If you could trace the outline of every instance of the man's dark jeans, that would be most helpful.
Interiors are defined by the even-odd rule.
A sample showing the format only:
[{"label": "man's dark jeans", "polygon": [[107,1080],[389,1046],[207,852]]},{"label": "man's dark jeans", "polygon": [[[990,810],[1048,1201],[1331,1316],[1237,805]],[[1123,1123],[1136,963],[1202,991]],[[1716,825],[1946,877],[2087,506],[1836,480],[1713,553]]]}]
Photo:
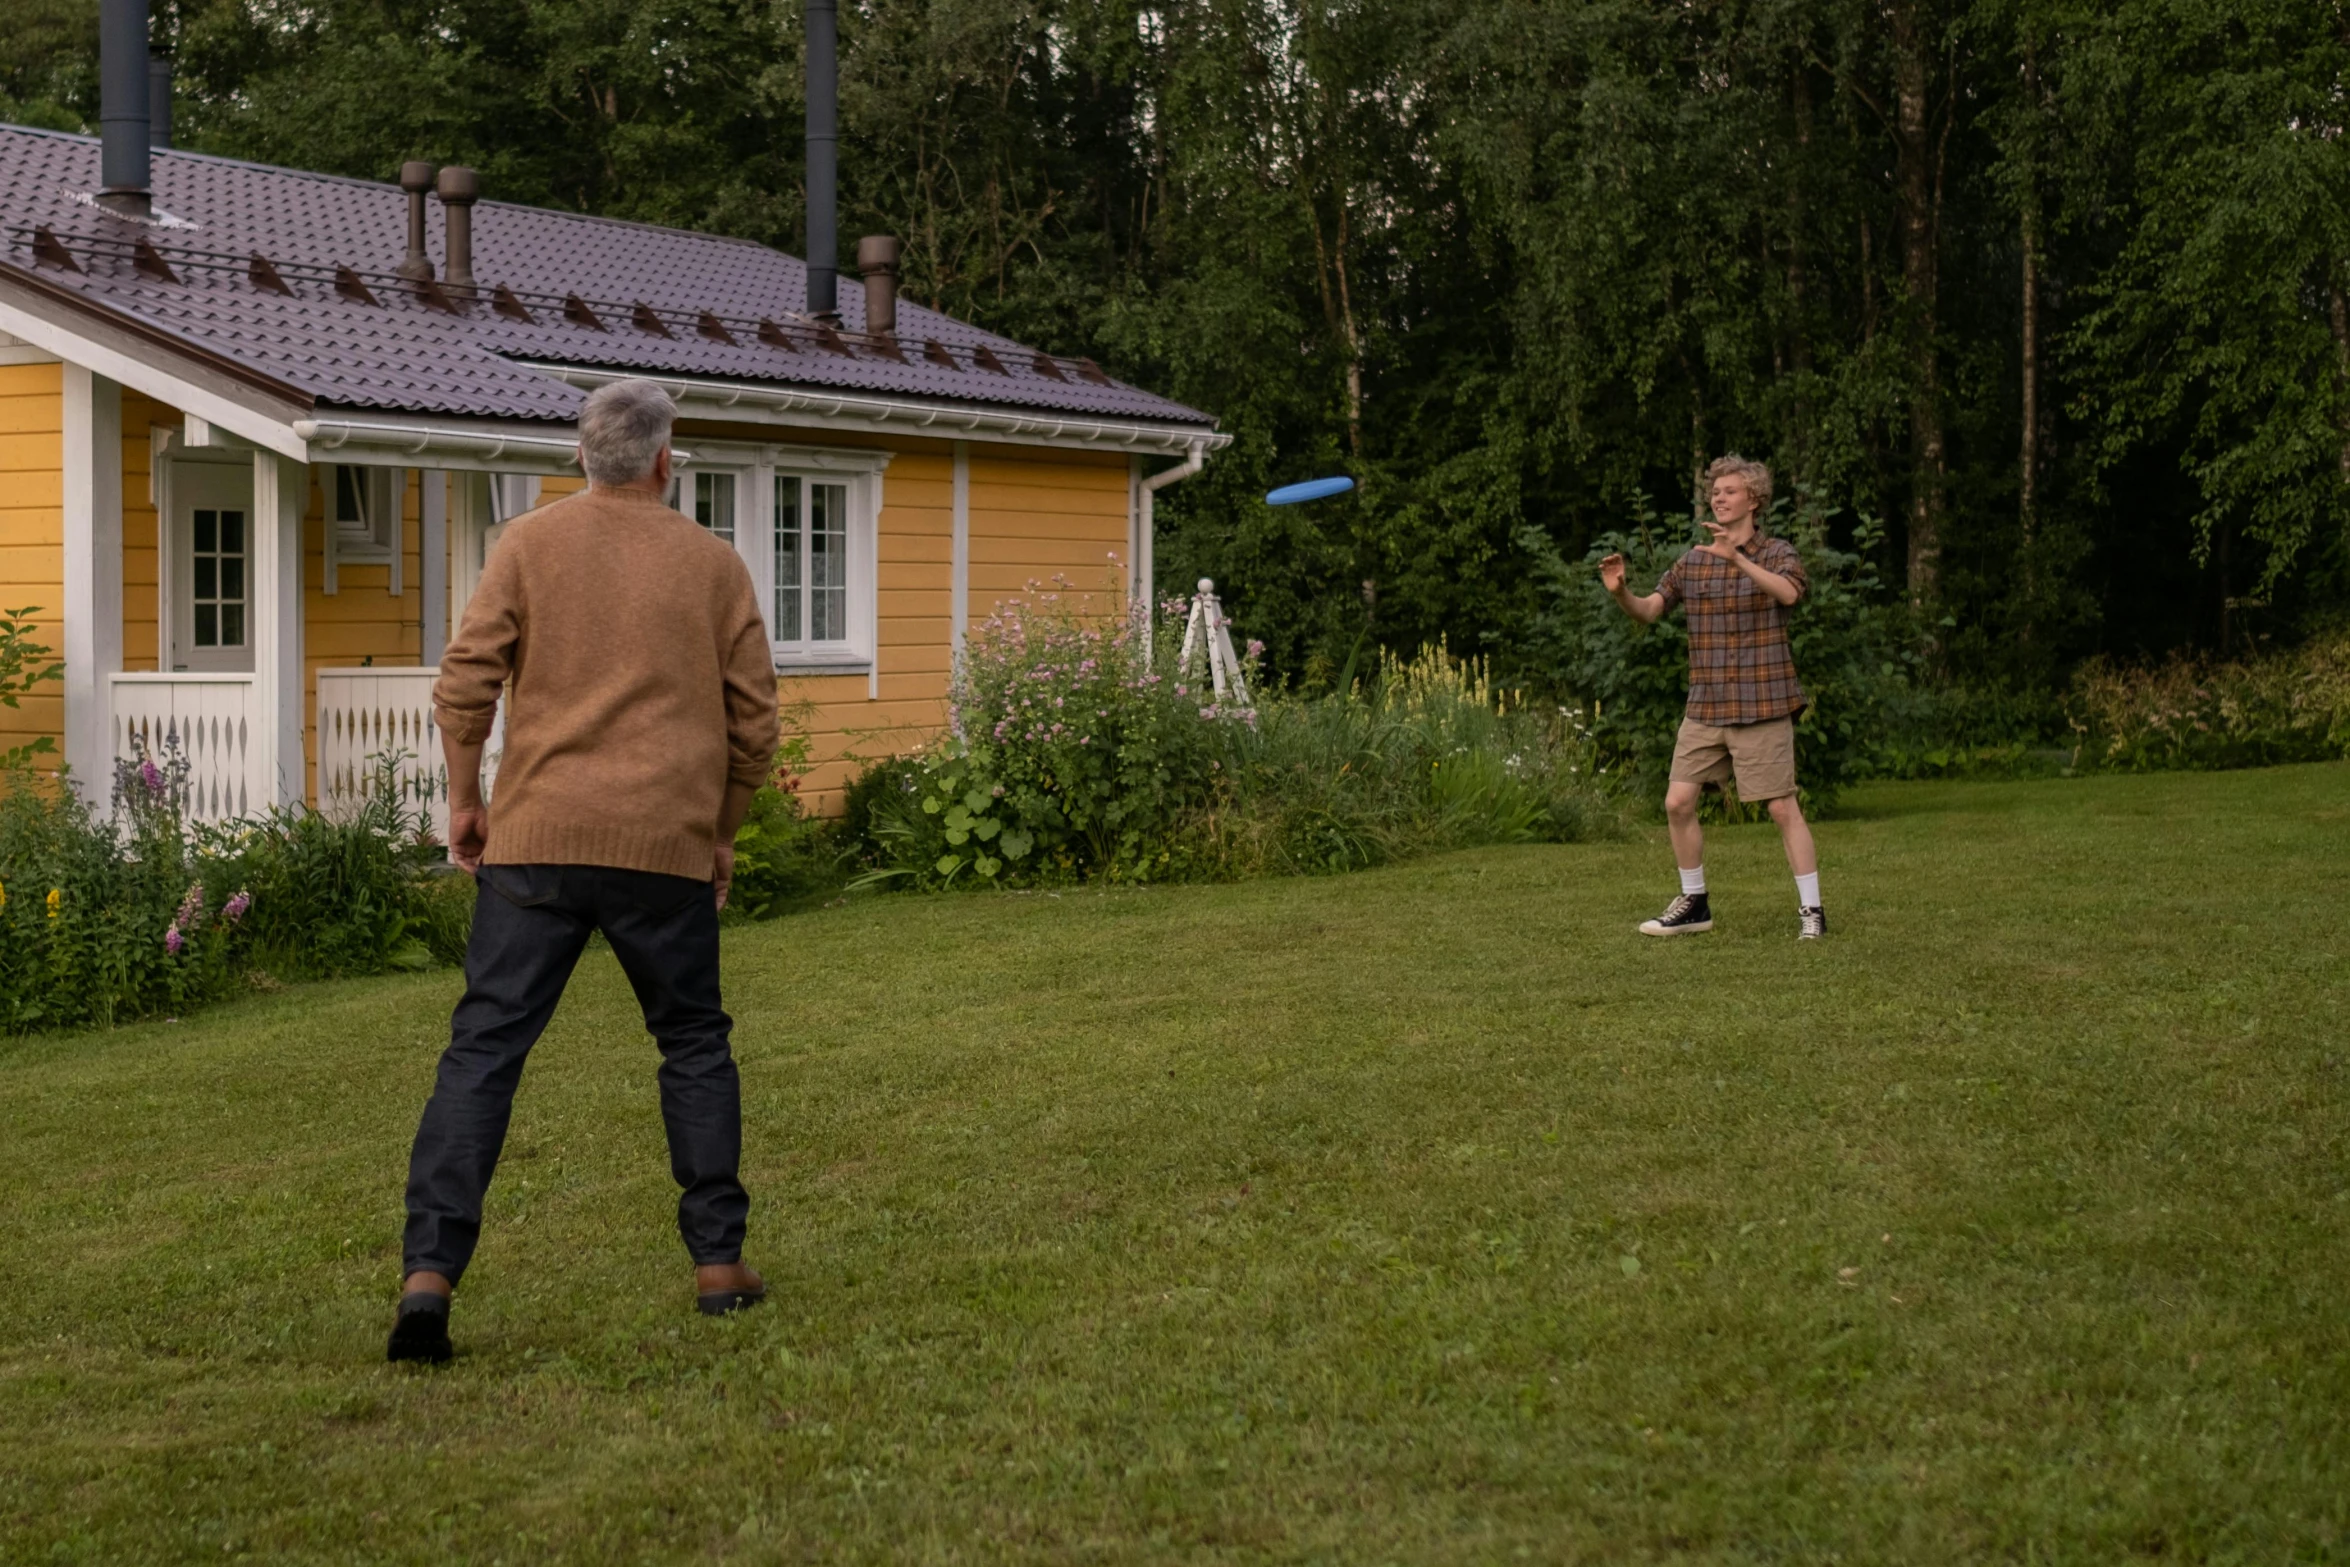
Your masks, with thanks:
[{"label": "man's dark jeans", "polygon": [[680,877],[593,866],[481,866],[475,916],[466,961],[468,988],[453,1014],[452,1035],[415,1140],[406,1194],[405,1269],[461,1277],[478,1241],[484,1196],[500,1155],[525,1057],[546,1027],[592,932],[603,931],[636,993],[663,1058],[658,1076],[673,1175],[681,1188],[678,1228],[696,1265],[739,1261],[749,1203],[738,1176],[741,1141],[739,1080],[729,1046],[731,1021],[720,1005],[718,924],[711,884]]}]

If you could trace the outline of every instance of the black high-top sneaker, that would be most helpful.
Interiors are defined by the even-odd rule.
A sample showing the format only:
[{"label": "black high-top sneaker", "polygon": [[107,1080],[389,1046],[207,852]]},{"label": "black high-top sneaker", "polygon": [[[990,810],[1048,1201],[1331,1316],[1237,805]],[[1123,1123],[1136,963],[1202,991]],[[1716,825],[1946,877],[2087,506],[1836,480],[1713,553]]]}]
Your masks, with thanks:
[{"label": "black high-top sneaker", "polygon": [[1811,906],[1799,910],[1799,940],[1814,940],[1823,938],[1827,932],[1827,922],[1823,906]]},{"label": "black high-top sneaker", "polygon": [[1658,917],[1644,922],[1638,927],[1641,934],[1652,936],[1671,936],[1709,932],[1712,928],[1708,896],[1704,893],[1677,895]]}]

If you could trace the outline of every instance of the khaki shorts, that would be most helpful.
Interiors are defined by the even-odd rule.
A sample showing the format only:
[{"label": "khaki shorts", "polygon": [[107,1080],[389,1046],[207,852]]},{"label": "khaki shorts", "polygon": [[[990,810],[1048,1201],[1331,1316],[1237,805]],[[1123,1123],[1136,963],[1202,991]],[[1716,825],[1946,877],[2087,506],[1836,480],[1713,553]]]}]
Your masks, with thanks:
[{"label": "khaki shorts", "polygon": [[1679,731],[1668,777],[1674,782],[1723,783],[1734,777],[1739,800],[1753,804],[1797,793],[1793,720],[1784,717],[1750,725],[1716,726],[1685,718]]}]

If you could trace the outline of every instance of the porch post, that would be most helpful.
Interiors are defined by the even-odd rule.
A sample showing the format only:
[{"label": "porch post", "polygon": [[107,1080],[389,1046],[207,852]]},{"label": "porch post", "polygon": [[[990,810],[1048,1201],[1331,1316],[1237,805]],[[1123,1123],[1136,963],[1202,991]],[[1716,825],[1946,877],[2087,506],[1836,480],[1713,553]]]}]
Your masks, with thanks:
[{"label": "porch post", "polygon": [[420,663],[437,667],[446,646],[449,620],[448,523],[449,476],[444,470],[420,469],[420,555],[419,572],[421,635]]},{"label": "porch post", "polygon": [[267,451],[254,452],[254,504],[251,603],[255,671],[252,754],[257,806],[299,803],[305,799],[304,736],[305,722],[302,635],[302,522],[308,477],[306,466]]},{"label": "porch post", "polygon": [[62,421],[64,744],[66,762],[87,799],[104,802],[112,788],[111,677],[122,665],[122,481],[121,402],[119,384],[69,361],[64,364]]}]

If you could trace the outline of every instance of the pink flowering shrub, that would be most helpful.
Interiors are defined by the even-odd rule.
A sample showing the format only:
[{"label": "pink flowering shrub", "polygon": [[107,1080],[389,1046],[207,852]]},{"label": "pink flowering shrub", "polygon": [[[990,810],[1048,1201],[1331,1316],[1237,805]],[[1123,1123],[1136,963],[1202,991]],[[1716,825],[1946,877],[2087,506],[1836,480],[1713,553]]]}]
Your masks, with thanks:
[{"label": "pink flowering shrub", "polygon": [[868,880],[909,878],[918,884],[1060,875],[1141,880],[1165,865],[1168,840],[1186,813],[1207,799],[1219,764],[1220,730],[1255,721],[1250,710],[1218,706],[1211,693],[1197,692],[1173,667],[1188,604],[1174,603],[1153,639],[1139,620],[1095,615],[1058,585],[1003,604],[971,633],[950,693],[954,736],[898,775],[897,799],[881,791],[873,831],[887,847],[889,865]]}]

